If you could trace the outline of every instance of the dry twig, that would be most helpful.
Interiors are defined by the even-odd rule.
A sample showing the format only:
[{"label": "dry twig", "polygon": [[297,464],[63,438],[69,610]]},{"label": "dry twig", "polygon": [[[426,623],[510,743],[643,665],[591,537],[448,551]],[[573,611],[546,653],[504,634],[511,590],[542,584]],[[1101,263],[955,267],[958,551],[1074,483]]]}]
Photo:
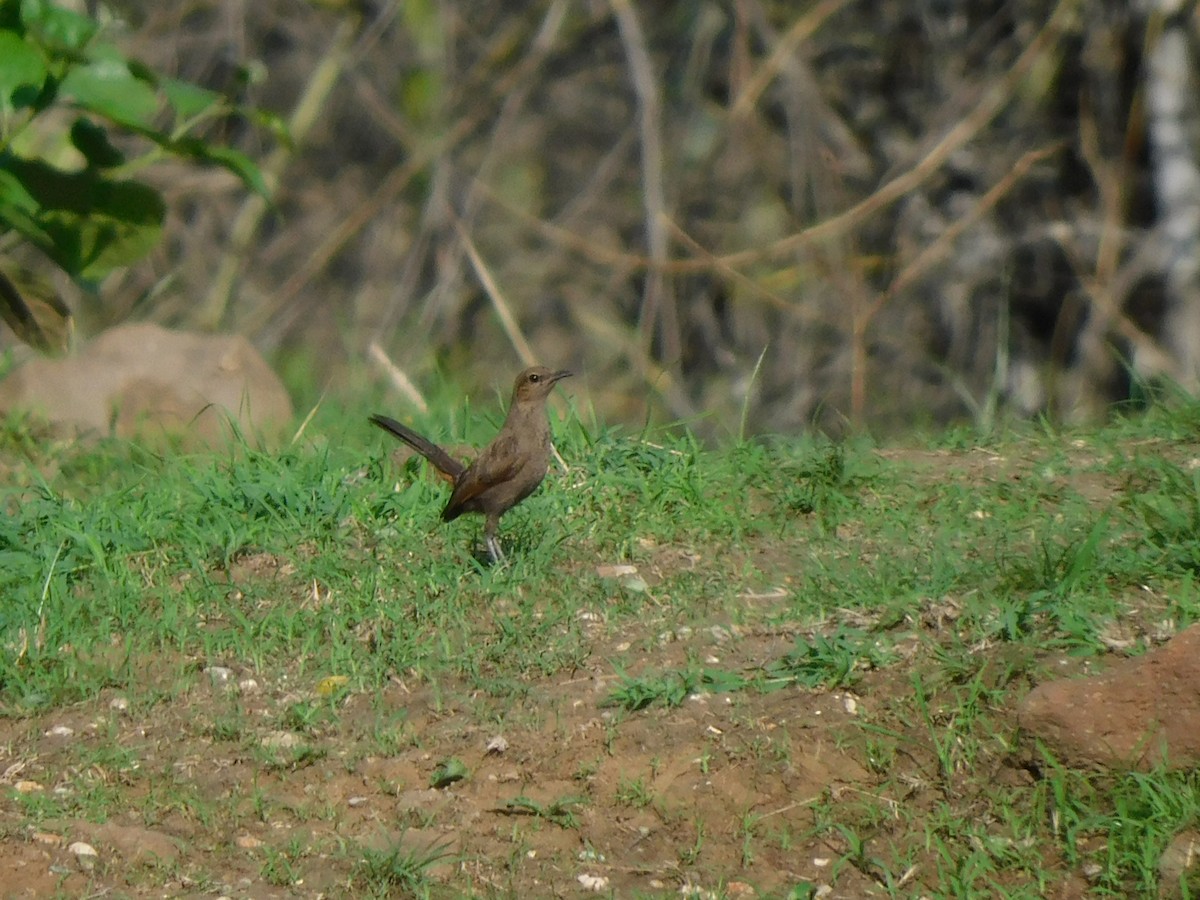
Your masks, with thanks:
[{"label": "dry twig", "polygon": [[682,353],[680,328],[674,298],[670,291],[663,266],[668,259],[669,245],[665,223],[667,218],[664,182],[661,109],[660,96],[644,34],[631,0],[610,0],[629,64],[630,75],[638,102],[641,155],[641,170],[647,241],[652,266],[647,275],[639,324],[643,347],[648,351],[652,343],[656,325],[661,324],[662,356],[670,366],[678,366]]}]

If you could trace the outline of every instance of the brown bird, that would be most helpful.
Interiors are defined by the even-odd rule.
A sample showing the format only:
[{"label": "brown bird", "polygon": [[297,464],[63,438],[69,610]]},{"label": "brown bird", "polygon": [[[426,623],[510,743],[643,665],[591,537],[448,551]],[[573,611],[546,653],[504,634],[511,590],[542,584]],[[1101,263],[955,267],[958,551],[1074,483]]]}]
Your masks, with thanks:
[{"label": "brown bird", "polygon": [[386,416],[372,415],[369,421],[403,441],[424,457],[453,483],[453,491],[442,513],[442,521],[451,521],[464,513],[482,513],[485,517],[485,540],[490,559],[496,563],[504,557],[497,537],[498,521],[503,514],[527,497],[540,485],[547,471],[551,452],[551,435],[545,408],[547,397],[556,382],[571,375],[569,371],[552,371],[540,365],[525,369],[517,376],[507,417],[498,434],[468,467],[454,458],[447,451],[411,429]]}]

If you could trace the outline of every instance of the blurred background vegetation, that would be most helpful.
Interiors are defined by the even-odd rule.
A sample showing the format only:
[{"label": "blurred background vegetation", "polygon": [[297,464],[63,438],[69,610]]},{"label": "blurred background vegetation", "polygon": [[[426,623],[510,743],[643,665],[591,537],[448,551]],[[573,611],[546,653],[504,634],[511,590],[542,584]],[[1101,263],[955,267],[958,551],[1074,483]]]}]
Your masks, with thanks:
[{"label": "blurred background vegetation", "polygon": [[[1194,387],[1200,367],[1200,104],[1194,59],[1200,24],[1194,2],[1106,0],[727,0],[558,0],[520,5],[478,0],[274,0],[270,2],[113,0],[81,6],[130,57],[229,99],[227,114],[207,118],[198,134],[258,163],[271,200],[248,189],[245,173],[167,156],[139,173],[165,200],[161,238],[142,262],[115,271],[86,291],[61,277],[58,284],[85,335],[128,318],[246,335],[282,372],[302,408],[322,394],[350,398],[379,385],[450,378],[468,389],[503,384],[529,359],[577,370],[600,416],[613,421],[688,420],[704,435],[868,428],[878,433],[968,420],[984,427],[1007,417],[1095,418],[1159,380]],[[260,108],[288,123],[288,140],[237,110]]]}]

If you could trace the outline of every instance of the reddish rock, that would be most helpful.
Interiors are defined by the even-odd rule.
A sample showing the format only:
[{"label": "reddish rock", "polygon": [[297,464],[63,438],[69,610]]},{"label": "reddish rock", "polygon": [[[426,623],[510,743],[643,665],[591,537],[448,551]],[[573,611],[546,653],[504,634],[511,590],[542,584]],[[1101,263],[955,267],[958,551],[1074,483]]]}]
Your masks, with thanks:
[{"label": "reddish rock", "polygon": [[1192,768],[1200,764],[1200,625],[1194,625],[1172,638],[1168,643],[1142,656],[1121,661],[1100,675],[1041,684],[1027,696],[1018,713],[1019,725],[1027,736],[1041,740],[1056,760],[1073,767],[1133,768],[1145,770],[1163,764],[1172,769]]}]

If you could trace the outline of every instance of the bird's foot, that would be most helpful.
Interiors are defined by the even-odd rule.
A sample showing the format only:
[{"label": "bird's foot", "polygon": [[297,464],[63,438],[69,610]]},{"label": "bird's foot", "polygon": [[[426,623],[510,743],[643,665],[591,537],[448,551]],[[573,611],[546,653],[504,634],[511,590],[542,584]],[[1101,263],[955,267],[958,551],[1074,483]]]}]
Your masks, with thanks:
[{"label": "bird's foot", "polygon": [[498,539],[494,536],[489,535],[486,539],[486,546],[490,559],[493,564],[498,564],[504,561],[505,557]]}]

